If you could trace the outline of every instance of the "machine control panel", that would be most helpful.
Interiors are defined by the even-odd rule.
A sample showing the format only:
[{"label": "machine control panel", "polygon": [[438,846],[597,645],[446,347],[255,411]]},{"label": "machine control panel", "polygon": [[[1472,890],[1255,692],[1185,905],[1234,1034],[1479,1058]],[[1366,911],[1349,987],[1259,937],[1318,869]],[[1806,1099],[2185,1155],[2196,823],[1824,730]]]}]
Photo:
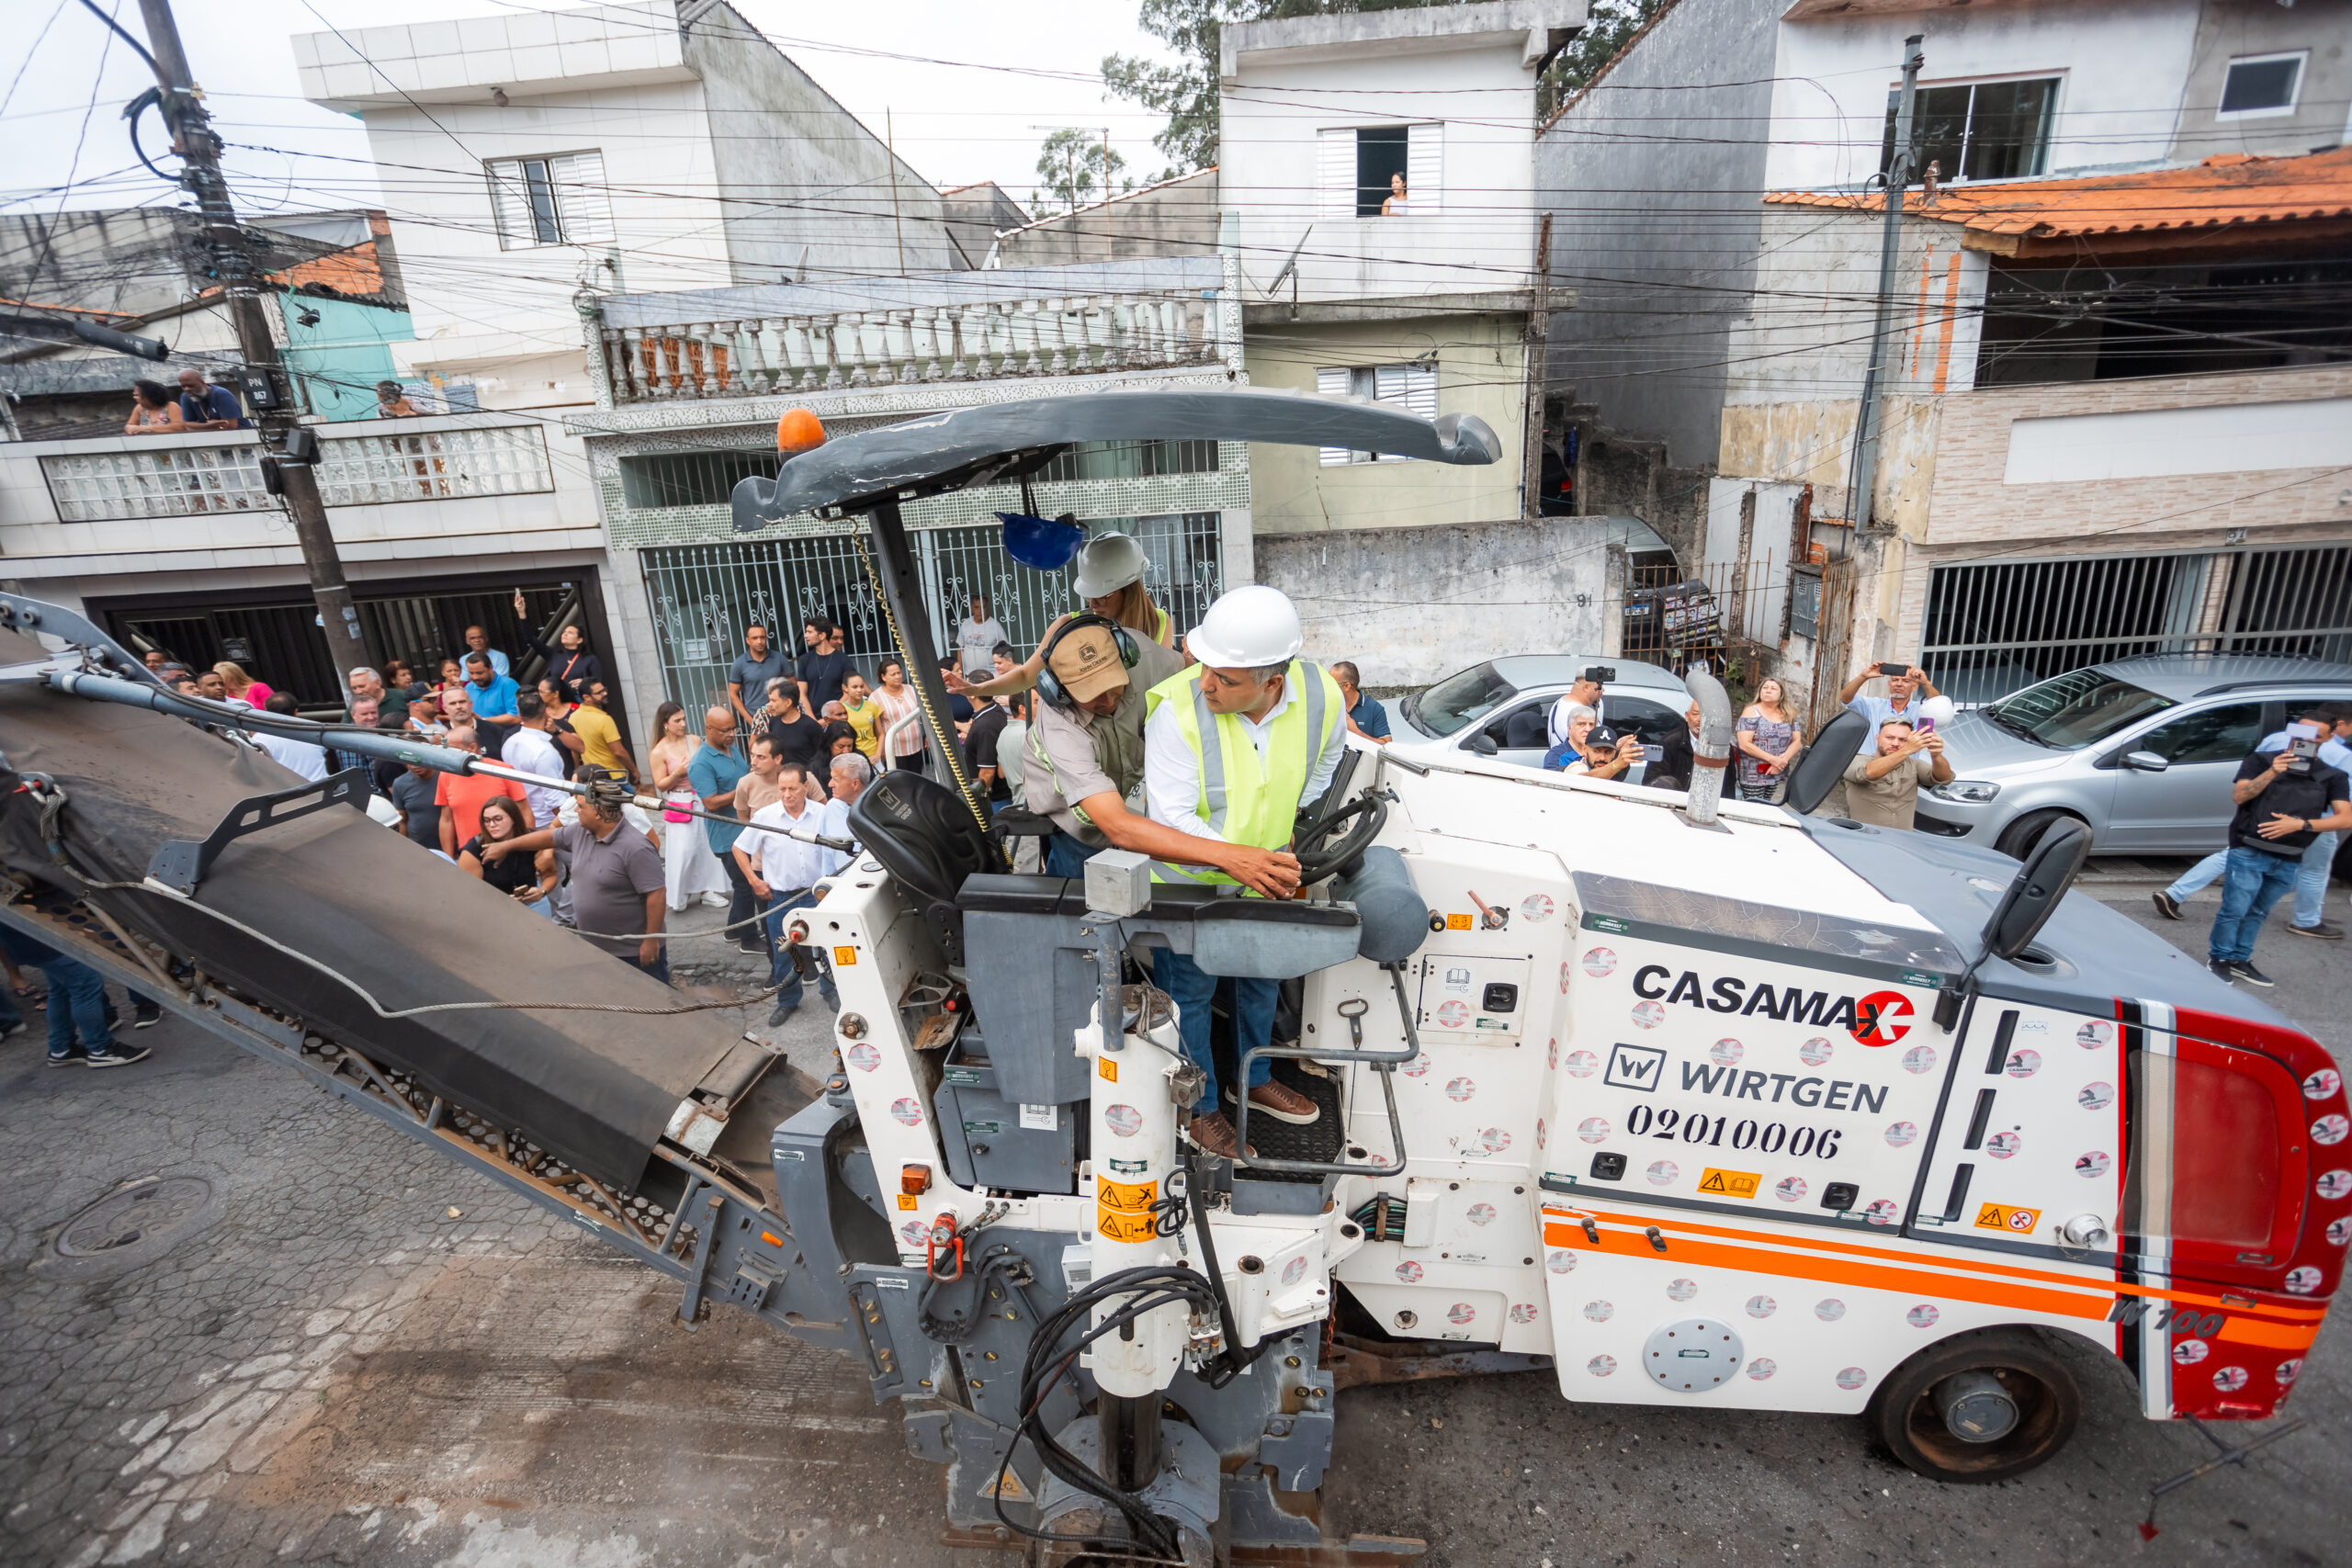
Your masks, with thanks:
[{"label": "machine control panel", "polygon": [[1419,998],[1416,1024],[1426,1046],[1460,1043],[1492,1044],[1517,1042],[1522,1030],[1532,960],[1524,956],[1501,957],[1483,954],[1425,953],[1419,961]]}]

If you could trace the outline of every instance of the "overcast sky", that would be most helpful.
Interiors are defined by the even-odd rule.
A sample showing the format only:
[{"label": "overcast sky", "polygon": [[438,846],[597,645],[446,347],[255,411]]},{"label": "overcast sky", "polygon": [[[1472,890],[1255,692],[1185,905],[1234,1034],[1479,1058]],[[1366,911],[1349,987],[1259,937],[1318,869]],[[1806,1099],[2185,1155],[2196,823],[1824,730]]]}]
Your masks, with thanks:
[{"label": "overcast sky", "polygon": [[[889,110],[900,155],[941,186],[994,178],[1025,204],[1035,185],[1037,146],[1051,126],[1107,127],[1131,174],[1148,178],[1165,162],[1148,141],[1159,119],[1102,94],[1097,70],[1106,51],[1159,53],[1158,43],[1135,28],[1135,0],[886,0],[885,4],[787,5],[782,0],[733,0],[736,6],[879,136]],[[192,67],[225,141],[287,150],[232,148],[228,156],[241,209],[255,212],[360,205],[348,164],[309,161],[302,153],[366,158],[366,138],[357,121],[303,102],[288,39],[298,32],[571,7],[547,0],[177,0],[178,20]],[[0,210],[17,212],[172,202],[179,194],[136,164],[119,110],[153,81],[143,65],[76,0],[0,0],[0,144],[9,151],[0,180]],[[137,0],[96,0],[142,39]],[[153,157],[158,124],[152,113],[143,120]]]}]

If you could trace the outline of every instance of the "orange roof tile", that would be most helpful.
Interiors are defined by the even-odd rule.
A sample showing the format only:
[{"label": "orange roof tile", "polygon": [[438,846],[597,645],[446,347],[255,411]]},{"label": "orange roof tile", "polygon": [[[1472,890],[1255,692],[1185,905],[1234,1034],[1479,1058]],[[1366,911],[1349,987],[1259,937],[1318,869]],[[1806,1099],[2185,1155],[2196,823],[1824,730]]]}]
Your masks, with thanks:
[{"label": "orange roof tile", "polygon": [[[1972,232],[2038,239],[2112,235],[2177,235],[2302,220],[2352,218],[2352,147],[2291,158],[2223,153],[2192,166],[2055,180],[2018,181],[1942,186],[1931,207],[1920,189],[1905,191],[1905,215],[1962,225]],[[1763,197],[1767,203],[1883,212],[1883,193],[1774,192]]]}]

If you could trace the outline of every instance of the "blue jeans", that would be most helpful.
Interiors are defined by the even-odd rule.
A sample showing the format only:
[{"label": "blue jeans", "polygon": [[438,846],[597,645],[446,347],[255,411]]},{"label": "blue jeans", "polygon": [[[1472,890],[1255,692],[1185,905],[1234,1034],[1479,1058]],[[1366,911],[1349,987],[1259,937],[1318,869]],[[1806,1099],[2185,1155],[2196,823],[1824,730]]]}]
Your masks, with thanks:
[{"label": "blue jeans", "polygon": [[53,1057],[69,1055],[78,1033],[85,1049],[96,1055],[111,1051],[115,1043],[106,1016],[107,1003],[104,980],[96,971],[66,955],[61,954],[39,965],[49,983],[49,1054]]},{"label": "blue jeans", "polygon": [[1083,863],[1099,852],[1067,833],[1058,831],[1046,841],[1045,874],[1068,879],[1083,878]]},{"label": "blue jeans", "polygon": [[[1184,1055],[1206,1075],[1203,1095],[1192,1108],[1197,1115],[1221,1111],[1218,1079],[1211,1046],[1211,1003],[1219,977],[1204,972],[1190,957],[1164,948],[1154,948],[1152,953],[1155,982],[1174,999],[1180,1010],[1180,1033]],[[1270,1043],[1280,983],[1272,979],[1234,978],[1236,1058]],[[1270,1081],[1272,1060],[1261,1056],[1250,1066],[1248,1087],[1253,1089]]]},{"label": "blue jeans", "polygon": [[2300,872],[2300,858],[2239,847],[2227,852],[2222,907],[2214,921],[2209,942],[2209,953],[2213,959],[2235,962],[2250,961],[2259,931],[2273,907],[2293,885]]},{"label": "blue jeans", "polygon": [[[2302,853],[2295,887],[2293,924],[2305,928],[2316,927],[2324,921],[2324,902],[2339,838],[2336,832],[2319,833]],[[2184,899],[2222,875],[2229,852],[2224,850],[2205,857],[2167,888],[2168,895],[2177,900]]]},{"label": "blue jeans", "polygon": [[774,953],[770,981],[779,987],[775,1000],[779,1007],[797,1006],[803,997],[803,985],[796,958],[797,952],[808,952],[817,969],[820,994],[829,1004],[838,1006],[838,995],[831,969],[820,949],[814,947],[798,948],[786,942],[784,934],[785,919],[791,910],[815,908],[818,901],[813,892],[805,890],[784,899],[767,899],[764,927]]},{"label": "blue jeans", "polygon": [[666,985],[672,983],[665,945],[650,964],[640,962],[634,953],[619,955],[620,961],[646,974]]}]

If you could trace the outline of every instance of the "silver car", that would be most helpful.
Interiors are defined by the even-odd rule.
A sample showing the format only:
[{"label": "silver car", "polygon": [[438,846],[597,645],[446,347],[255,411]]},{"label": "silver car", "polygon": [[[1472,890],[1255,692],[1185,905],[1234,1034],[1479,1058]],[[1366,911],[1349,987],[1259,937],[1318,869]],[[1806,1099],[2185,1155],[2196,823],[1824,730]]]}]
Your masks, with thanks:
[{"label": "silver car", "polygon": [[1509,655],[1458,672],[1403,699],[1397,708],[1404,724],[1395,727],[1393,745],[1408,756],[1429,749],[1443,753],[1468,752],[1530,767],[1539,767],[1549,744],[1545,726],[1552,707],[1585,670],[1600,665],[1614,671],[1604,686],[1601,715],[1606,724],[1656,745],[1670,733],[1688,729],[1683,715],[1690,699],[1682,682],[1669,671],[1649,663],[1595,655]]},{"label": "silver car", "polygon": [[2168,654],[2129,659],[2072,671],[1960,716],[1942,728],[1955,779],[1919,795],[1915,827],[1921,831],[1977,842],[2021,858],[2049,827],[2068,818],[2089,827],[2096,853],[2200,854],[2222,847],[2233,809],[2230,792],[2238,765],[2263,738],[2282,729],[2290,716],[2318,703],[2352,701],[2352,665],[2287,657],[2233,654]]}]

